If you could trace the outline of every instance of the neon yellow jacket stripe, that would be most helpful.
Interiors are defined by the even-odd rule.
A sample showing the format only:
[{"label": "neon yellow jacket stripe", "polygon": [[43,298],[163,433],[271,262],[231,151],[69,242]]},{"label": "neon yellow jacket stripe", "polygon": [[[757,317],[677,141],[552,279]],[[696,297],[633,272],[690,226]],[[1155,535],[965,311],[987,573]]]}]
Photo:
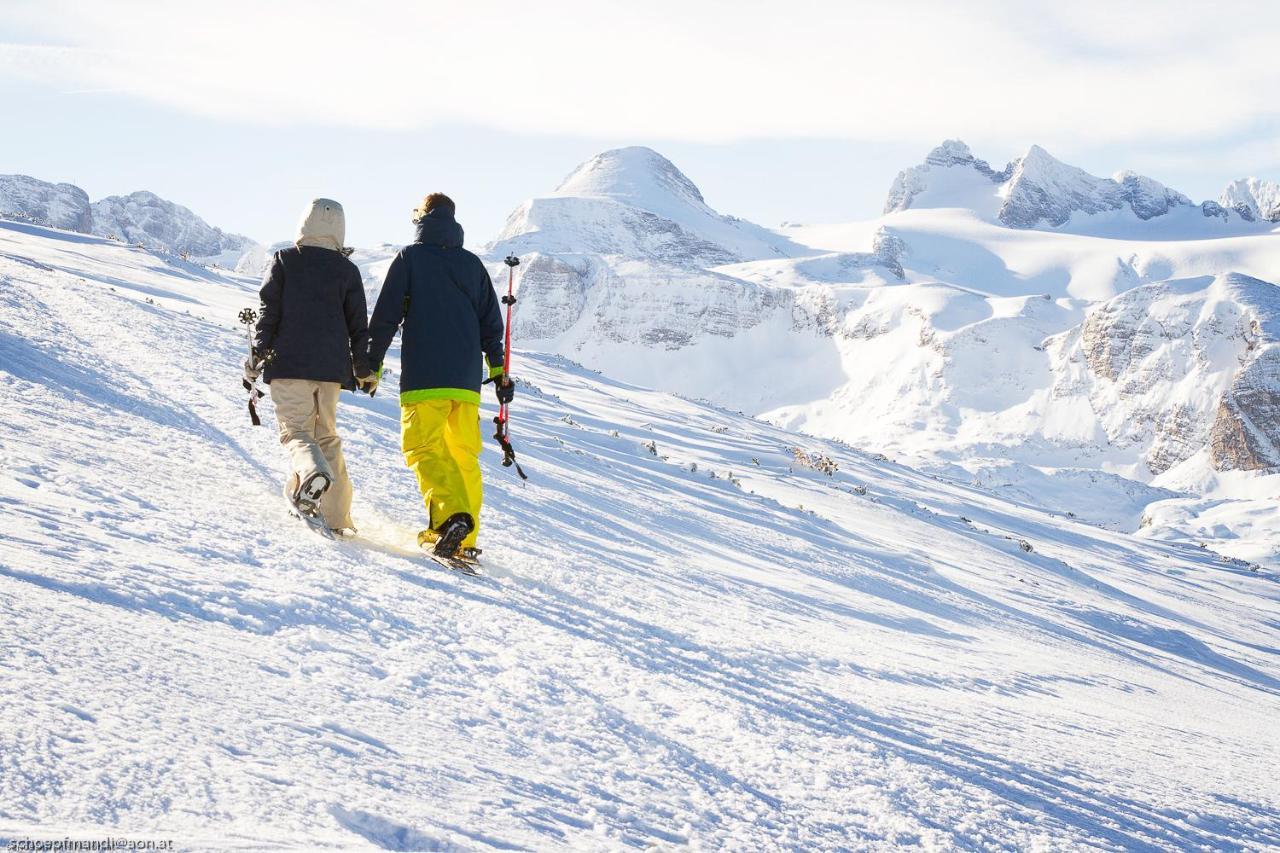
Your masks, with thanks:
[{"label": "neon yellow jacket stripe", "polygon": [[438,400],[443,399],[471,403],[477,405],[482,401],[479,393],[468,389],[450,388],[431,388],[405,391],[400,394],[401,406],[429,400]]}]

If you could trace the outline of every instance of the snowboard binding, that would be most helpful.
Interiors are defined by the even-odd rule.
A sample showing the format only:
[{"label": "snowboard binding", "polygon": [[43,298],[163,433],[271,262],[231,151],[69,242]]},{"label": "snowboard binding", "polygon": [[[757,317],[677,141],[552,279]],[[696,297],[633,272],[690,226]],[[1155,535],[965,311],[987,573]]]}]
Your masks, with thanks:
[{"label": "snowboard binding", "polygon": [[310,517],[317,517],[320,513],[320,503],[323,496],[331,485],[331,481],[328,475],[323,472],[314,472],[294,490],[291,496],[291,501],[301,514]]}]

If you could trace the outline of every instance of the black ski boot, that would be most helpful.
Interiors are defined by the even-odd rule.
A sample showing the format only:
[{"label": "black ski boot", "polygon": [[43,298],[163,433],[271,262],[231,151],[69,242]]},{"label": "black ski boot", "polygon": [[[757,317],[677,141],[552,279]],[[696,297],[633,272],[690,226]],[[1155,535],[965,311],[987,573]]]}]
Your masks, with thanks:
[{"label": "black ski boot", "polygon": [[468,513],[455,513],[443,522],[437,529],[439,536],[433,550],[434,556],[450,559],[457,555],[461,543],[474,528],[474,521]]}]

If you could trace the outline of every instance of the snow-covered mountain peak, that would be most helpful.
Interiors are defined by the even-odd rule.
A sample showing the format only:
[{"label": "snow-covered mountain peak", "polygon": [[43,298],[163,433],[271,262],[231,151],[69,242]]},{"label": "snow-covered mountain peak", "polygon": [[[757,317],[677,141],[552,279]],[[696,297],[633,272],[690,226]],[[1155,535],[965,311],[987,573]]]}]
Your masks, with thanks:
[{"label": "snow-covered mountain peak", "polygon": [[94,231],[101,236],[108,236],[156,250],[189,254],[200,257],[222,256],[228,253],[240,254],[254,247],[254,242],[240,235],[228,234],[210,225],[188,208],[162,198],[152,192],[143,190],[124,196],[110,196],[93,204]]},{"label": "snow-covered mountain peak", "polygon": [[92,216],[89,197],[80,187],[65,183],[50,183],[25,175],[0,175],[0,217],[17,219],[51,227],[85,233],[91,230]]},{"label": "snow-covered mountain peak", "polygon": [[[1074,217],[1108,213],[1131,214],[1141,222],[1165,215],[1176,208],[1193,206],[1189,198],[1155,180],[1126,169],[1109,178],[1098,177],[1080,168],[1061,161],[1040,145],[1032,144],[1025,153],[998,172],[972,154],[967,145],[957,140],[948,140],[931,151],[922,165],[903,170],[895,179],[885,205],[886,214],[911,208],[966,208],[985,219],[1015,228],[1056,227],[1067,225]],[[1203,217],[1226,221],[1225,207],[1242,211],[1266,207],[1247,189],[1235,192],[1230,203],[1224,200],[1222,206],[1210,202],[1202,206]],[[1280,218],[1280,191],[1276,192],[1275,215]]]},{"label": "snow-covered mountain peak", "polygon": [[786,237],[735,217],[721,215],[707,205],[696,185],[669,160],[650,148],[637,146],[606,151],[579,165],[552,193],[525,201],[511,214],[503,230],[487,250],[493,252],[620,256],[684,268],[704,268],[748,260],[791,255],[795,249]]},{"label": "snow-covered mountain peak", "polygon": [[948,139],[930,151],[925,162],[930,165],[945,167],[956,165],[970,165],[977,162],[968,145],[959,139]]},{"label": "snow-covered mountain peak", "polygon": [[667,211],[673,202],[705,208],[705,201],[697,186],[669,160],[648,147],[634,146],[602,152],[576,168],[553,192],[553,196],[590,197],[608,197],[638,207],[660,213]]},{"label": "snow-covered mountain peak", "polygon": [[1247,221],[1265,220],[1272,222],[1280,221],[1280,183],[1250,177],[1233,181],[1225,187],[1218,200],[1223,207],[1233,210]]},{"label": "snow-covered mountain peak", "polygon": [[1015,227],[1033,227],[1043,221],[1052,226],[1063,225],[1077,211],[1089,214],[1099,213],[1119,207],[1121,203],[1118,185],[1114,181],[1094,176],[1081,169],[1062,162],[1038,145],[1032,145],[1024,156],[1011,163],[1009,179],[1000,187],[1000,196],[1005,200],[999,212],[1000,222]]},{"label": "snow-covered mountain peak", "polygon": [[916,207],[967,207],[983,214],[993,210],[994,184],[1002,178],[984,161],[976,158],[965,143],[956,139],[948,139],[930,151],[922,164],[904,170],[897,175],[891,188],[884,209],[885,214]]}]

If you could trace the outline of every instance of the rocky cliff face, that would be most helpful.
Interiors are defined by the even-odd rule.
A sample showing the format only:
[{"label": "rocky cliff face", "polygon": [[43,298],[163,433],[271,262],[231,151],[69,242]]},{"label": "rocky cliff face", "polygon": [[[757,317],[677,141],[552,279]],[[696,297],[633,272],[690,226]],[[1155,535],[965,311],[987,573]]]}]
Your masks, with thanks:
[{"label": "rocky cliff face", "polygon": [[1260,329],[1250,348],[1251,357],[1246,360],[1221,398],[1209,437],[1213,463],[1218,470],[1259,470],[1280,466],[1280,349],[1274,327],[1265,339]]},{"label": "rocky cliff face", "polygon": [[[1151,474],[1161,474],[1207,447],[1217,470],[1254,470],[1280,464],[1276,443],[1280,433],[1280,287],[1236,273],[1215,278],[1153,284],[1133,289],[1095,308],[1082,326],[1066,335],[1053,392],[1060,397],[1085,394],[1112,446],[1137,449]],[[1071,368],[1072,361],[1088,366],[1087,378]]]},{"label": "rocky cliff face", "polygon": [[40,225],[88,234],[92,228],[92,212],[88,195],[79,187],[65,183],[53,184],[23,175],[0,175],[0,216],[31,222]]},{"label": "rocky cliff face", "polygon": [[94,203],[92,207],[93,231],[100,236],[107,236],[155,250],[199,257],[217,256],[229,252],[243,252],[256,245],[246,237],[226,233],[208,224],[190,210],[147,191],[139,191],[126,196],[111,196]]},{"label": "rocky cliff face", "polygon": [[1272,222],[1280,221],[1280,183],[1250,178],[1233,181],[1223,191],[1218,200],[1221,206],[1233,210],[1246,221],[1262,220]]},{"label": "rocky cliff face", "polygon": [[91,204],[88,195],[80,188],[70,184],[53,184],[23,175],[0,175],[0,216],[28,221],[43,226],[113,238],[164,253],[184,255],[203,260],[215,260],[243,271],[257,273],[263,258],[262,247],[248,238],[224,232],[212,226],[188,209],[143,190],[126,196],[112,196]]}]

